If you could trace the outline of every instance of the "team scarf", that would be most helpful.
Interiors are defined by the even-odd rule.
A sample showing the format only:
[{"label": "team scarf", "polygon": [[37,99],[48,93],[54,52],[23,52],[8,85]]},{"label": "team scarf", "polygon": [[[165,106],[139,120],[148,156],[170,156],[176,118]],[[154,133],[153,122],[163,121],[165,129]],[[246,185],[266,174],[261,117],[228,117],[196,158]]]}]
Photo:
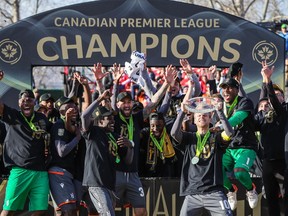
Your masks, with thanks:
[{"label": "team scarf", "polygon": [[172,143],[169,136],[166,131],[166,129],[165,127],[161,135],[160,141],[158,141],[152,133],[153,132],[150,132],[150,136],[148,140],[147,147],[147,151],[146,164],[157,164],[157,156],[158,156],[163,160],[165,160],[165,158],[173,158],[171,157],[175,156],[175,151]]}]

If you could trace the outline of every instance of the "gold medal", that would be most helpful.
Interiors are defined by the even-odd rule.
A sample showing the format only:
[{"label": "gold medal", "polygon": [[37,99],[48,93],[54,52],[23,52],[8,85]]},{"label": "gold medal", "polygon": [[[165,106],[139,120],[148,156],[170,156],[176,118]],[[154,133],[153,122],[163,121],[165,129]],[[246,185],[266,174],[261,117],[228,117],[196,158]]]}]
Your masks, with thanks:
[{"label": "gold medal", "polygon": [[194,165],[197,164],[199,161],[199,157],[195,156],[194,156],[191,161],[193,165],[194,163]]}]

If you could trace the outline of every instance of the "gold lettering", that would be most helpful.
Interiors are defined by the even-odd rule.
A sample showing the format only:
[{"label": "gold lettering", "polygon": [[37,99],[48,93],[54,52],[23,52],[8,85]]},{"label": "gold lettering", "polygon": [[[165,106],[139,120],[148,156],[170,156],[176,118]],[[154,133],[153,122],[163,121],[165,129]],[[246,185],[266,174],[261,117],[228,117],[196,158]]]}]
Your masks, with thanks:
[{"label": "gold lettering", "polygon": [[166,34],[162,34],[161,47],[161,56],[162,58],[167,57],[167,50],[168,36]]},{"label": "gold lettering", "polygon": [[219,28],[220,27],[219,23],[220,25],[220,19],[218,18],[216,19],[214,19],[214,28]]},{"label": "gold lettering", "polygon": [[121,18],[120,22],[120,26],[123,27],[127,24],[127,18]]},{"label": "gold lettering", "polygon": [[229,40],[224,41],[223,47],[227,52],[232,54],[232,58],[227,58],[224,56],[221,57],[221,60],[224,62],[229,63],[233,63],[239,60],[240,58],[240,54],[237,50],[232,48],[230,45],[232,44],[241,45],[241,41],[234,39],[227,39]]},{"label": "gold lettering", "polygon": [[57,39],[53,37],[45,37],[41,39],[40,39],[38,43],[37,44],[37,50],[39,57],[46,61],[55,61],[59,59],[59,55],[55,54],[56,55],[50,56],[46,55],[44,51],[44,47],[45,43],[50,42],[56,43],[57,41]]},{"label": "gold lettering", "polygon": [[136,21],[132,18],[128,18],[128,27],[135,27],[134,22]]},{"label": "gold lettering", "polygon": [[88,26],[85,18],[82,18],[79,24],[80,27],[84,27],[83,26],[87,27]]},{"label": "gold lettering", "polygon": [[71,27],[76,26],[76,27],[79,26],[79,18],[78,17],[72,18],[74,17],[70,18],[70,21],[69,20],[69,18],[65,18],[67,21],[68,23],[69,21],[69,26],[73,26]]},{"label": "gold lettering", "polygon": [[196,27],[195,23],[193,19],[190,19],[189,24],[188,26],[194,28]]},{"label": "gold lettering", "polygon": [[76,42],[77,43],[69,45],[67,44],[67,40],[65,36],[60,36],[61,46],[62,51],[62,55],[63,59],[69,59],[68,50],[72,49],[76,49],[77,53],[77,58],[83,58],[83,49],[82,44],[81,35],[77,35],[75,36]]},{"label": "gold lettering", "polygon": [[[169,214],[163,191],[162,186],[160,186],[160,187],[157,198],[154,211],[153,214],[153,216],[160,215],[158,214],[163,215],[169,215]],[[159,207],[160,205],[160,201],[162,205],[160,206],[163,206],[163,211],[160,211]]]},{"label": "gold lettering", "polygon": [[178,21],[177,19],[174,19],[174,27],[176,28],[180,28],[180,24],[179,26]]},{"label": "gold lettering", "polygon": [[116,50],[118,47],[121,52],[125,52],[128,51],[129,46],[131,46],[131,50],[136,50],[136,37],[134,33],[129,35],[127,39],[125,44],[123,45],[119,38],[117,34],[113,33],[111,37],[111,57],[116,57]]},{"label": "gold lettering", "polygon": [[203,20],[204,19],[197,19],[196,22],[196,26],[199,28],[203,28],[204,25]]},{"label": "gold lettering", "polygon": [[184,28],[182,27],[187,28],[187,19],[181,19],[181,27]]},{"label": "gold lettering", "polygon": [[[101,53],[103,57],[108,57],[108,54],[101,38],[98,34],[93,34],[90,41],[88,49],[86,54],[86,58],[91,58],[91,57],[94,52],[99,52]],[[94,48],[96,42],[98,44],[98,48]]]},{"label": "gold lettering", "polygon": [[213,61],[217,61],[220,49],[220,38],[215,38],[214,41],[214,46],[213,51],[205,37],[201,36],[199,38],[199,43],[197,59],[203,59],[204,57],[204,50],[206,50],[209,54]]},{"label": "gold lettering", "polygon": [[[178,35],[172,40],[171,45],[171,51],[173,55],[177,58],[188,58],[193,54],[195,46],[195,44],[192,38],[188,35]],[[186,40],[188,42],[187,47],[187,52],[183,54],[180,54],[178,51],[177,47],[178,43],[181,40]]]},{"label": "gold lettering", "polygon": [[66,18],[64,18],[64,20],[62,24],[63,27],[68,26],[66,27],[70,27],[70,23],[68,19]]},{"label": "gold lettering", "polygon": [[54,20],[54,25],[58,27],[62,26],[61,25],[58,21],[61,21],[61,18],[60,17],[56,17]]},{"label": "gold lettering", "polygon": [[151,199],[150,201],[151,193],[150,187],[149,187],[146,193],[146,210],[149,216],[150,209],[150,205]]},{"label": "gold lettering", "polygon": [[91,27],[95,26],[96,24],[96,20],[93,18],[88,18],[88,26]]},{"label": "gold lettering", "polygon": [[[147,53],[147,49],[151,49],[156,47],[159,43],[159,37],[158,39],[157,35],[153,34],[149,34],[143,33],[145,34],[141,34],[141,52],[148,54]],[[152,41],[149,45],[148,42],[148,38],[153,40]]]},{"label": "gold lettering", "polygon": [[177,202],[177,197],[175,193],[173,194],[172,195],[172,210],[171,208],[172,212],[171,216],[172,214],[172,216],[176,216],[176,210],[177,204],[176,206]]}]

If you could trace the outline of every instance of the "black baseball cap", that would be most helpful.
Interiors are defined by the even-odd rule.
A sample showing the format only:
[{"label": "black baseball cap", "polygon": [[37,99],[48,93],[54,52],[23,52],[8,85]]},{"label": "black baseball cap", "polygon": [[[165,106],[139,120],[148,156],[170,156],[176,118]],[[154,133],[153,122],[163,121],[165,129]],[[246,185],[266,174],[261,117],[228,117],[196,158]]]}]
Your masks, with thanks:
[{"label": "black baseball cap", "polygon": [[233,63],[229,68],[227,75],[228,78],[236,76],[241,70],[243,66],[243,64],[239,62],[235,62],[237,63]]},{"label": "black baseball cap", "polygon": [[51,94],[49,93],[44,93],[44,94],[40,96],[39,101],[40,102],[44,101],[51,100],[54,102],[55,101]]},{"label": "black baseball cap", "polygon": [[239,84],[235,79],[231,78],[228,78],[224,80],[219,86],[220,88],[224,88],[228,86],[237,88],[238,90],[239,88]]},{"label": "black baseball cap", "polygon": [[68,98],[68,97],[63,96],[59,98],[55,103],[55,108],[59,110],[62,105],[67,104],[71,102],[74,103],[73,99],[72,98]]},{"label": "black baseball cap", "polygon": [[132,97],[130,93],[128,92],[121,92],[117,97],[117,102],[121,101],[125,98],[130,98],[128,99],[132,100]]},{"label": "black baseball cap", "polygon": [[35,99],[35,97],[33,91],[29,89],[24,89],[26,90],[21,90],[19,94],[19,99],[22,98],[23,94],[24,95],[27,97]]},{"label": "black baseball cap", "polygon": [[103,106],[100,106],[96,108],[92,115],[97,119],[101,117],[109,116],[113,114],[113,111],[108,109],[107,108]]},{"label": "black baseball cap", "polygon": [[149,121],[153,120],[151,119],[159,120],[163,120],[165,123],[165,119],[163,113],[159,112],[160,113],[155,112],[153,114],[152,112],[149,116]]}]

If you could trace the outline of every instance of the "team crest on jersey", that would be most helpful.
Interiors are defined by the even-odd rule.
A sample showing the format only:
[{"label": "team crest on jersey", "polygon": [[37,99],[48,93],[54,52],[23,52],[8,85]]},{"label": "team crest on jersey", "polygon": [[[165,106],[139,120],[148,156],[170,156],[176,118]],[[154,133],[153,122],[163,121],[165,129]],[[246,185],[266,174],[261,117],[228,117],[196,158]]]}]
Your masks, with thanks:
[{"label": "team crest on jersey", "polygon": [[61,128],[59,129],[58,130],[58,136],[63,136],[64,134],[64,130],[65,129]]}]

